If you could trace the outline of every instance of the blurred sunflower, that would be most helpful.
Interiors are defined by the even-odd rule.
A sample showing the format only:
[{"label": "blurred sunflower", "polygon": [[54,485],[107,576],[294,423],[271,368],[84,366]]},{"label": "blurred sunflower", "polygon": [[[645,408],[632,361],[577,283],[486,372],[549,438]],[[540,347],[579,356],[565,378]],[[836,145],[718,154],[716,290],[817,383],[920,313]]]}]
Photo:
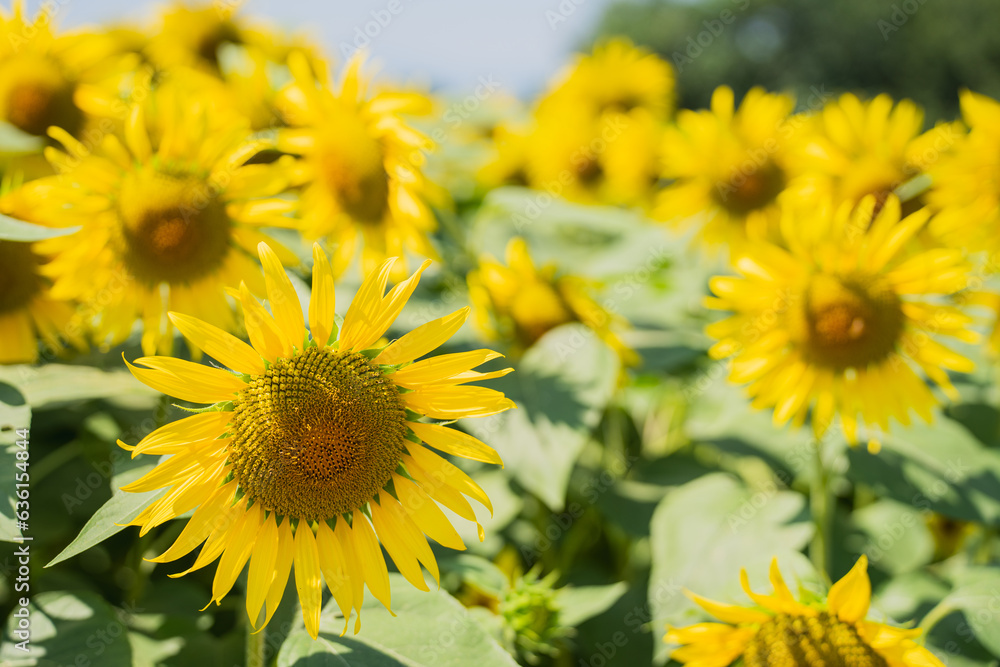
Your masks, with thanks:
[{"label": "blurred sunflower", "polygon": [[[706,332],[719,341],[709,351],[714,359],[733,357],[729,380],[745,384],[756,409],[774,408],[774,424],[803,423],[812,406],[812,427],[819,438],[838,414],[849,442],[855,443],[858,422],[888,430],[890,417],[908,425],[910,409],[930,423],[936,398],[911,365],[917,365],[953,399],[958,397],[946,371],[972,372],[973,363],[930,337],[934,334],[951,336],[967,342],[976,342],[978,336],[967,328],[972,319],[955,307],[936,303],[936,296],[952,294],[966,287],[970,268],[959,250],[933,249],[902,257],[901,249],[926,223],[930,213],[924,208],[900,221],[900,202],[891,194],[873,220],[876,198],[870,194],[855,208],[851,203],[815,208],[810,214],[785,217],[789,250],[769,244],[758,244],[734,261],[740,277],[714,277],[709,285],[716,296],[705,301],[710,308],[733,311],[735,315],[707,327]],[[878,440],[872,439],[869,446],[877,450]],[[851,233],[858,229],[868,229],[866,234]]]},{"label": "blurred sunflower", "polygon": [[248,46],[261,50],[275,61],[282,62],[301,40],[290,40],[261,26],[251,25],[237,18],[236,14],[243,4],[243,0],[226,0],[215,2],[187,2],[183,0],[176,0],[162,12],[158,29],[150,36],[146,51],[150,60],[161,70],[169,70],[179,67],[191,67],[215,74],[219,74],[223,49],[228,46]]},{"label": "blurred sunflower", "polygon": [[870,608],[871,586],[867,573],[867,557],[862,555],[848,573],[830,588],[825,600],[796,601],[782,577],[775,559],[770,565],[770,580],[775,592],[770,596],[753,593],[745,570],[740,573],[744,590],[757,606],[749,608],[715,602],[688,592],[691,599],[721,622],[706,622],[682,628],[669,628],[665,638],[666,643],[681,645],[670,656],[676,661],[696,667],[726,667],[738,661],[747,667],[765,667],[771,665],[849,665],[853,667],[944,667],[942,663],[928,650],[913,641],[923,633],[918,629],[904,629],[865,619]]},{"label": "blurred sunflower", "polygon": [[672,112],[675,101],[675,80],[673,67],[650,51],[634,46],[628,39],[616,38],[596,45],[592,54],[580,55],[575,63],[570,66],[540,103],[540,113],[558,113],[567,108],[576,109],[596,118],[606,112],[628,113],[637,108],[644,109],[655,118],[663,120]]},{"label": "blurred sunflower", "polygon": [[528,186],[528,156],[533,137],[532,128],[503,123],[497,126],[492,133],[492,156],[480,169],[478,175],[479,181],[488,188],[493,188],[508,185]]},{"label": "blurred sunflower", "polygon": [[[129,336],[137,316],[143,321],[142,346],[146,354],[171,351],[173,330],[165,315],[167,309],[192,314],[230,331],[236,328],[234,313],[224,290],[246,278],[260,294],[264,284],[250,278],[257,273],[252,251],[263,238],[260,226],[291,226],[295,221],[285,216],[295,203],[274,197],[288,185],[282,165],[244,165],[266,145],[250,139],[247,120],[220,111],[223,107],[209,96],[191,97],[181,87],[163,86],[144,104],[133,105],[124,127],[124,141],[109,133],[93,153],[63,130],[54,127],[49,133],[65,147],[65,153],[50,147],[45,154],[60,174],[28,184],[39,219],[52,226],[82,226],[81,232],[41,242],[40,248],[56,257],[44,270],[54,280],[53,296],[103,304],[94,326],[104,344],[118,344]],[[282,249],[283,260],[294,264],[294,255]]]},{"label": "blurred sunflower", "polygon": [[76,136],[83,130],[87,117],[81,108],[80,85],[85,84],[96,87],[135,63],[112,57],[120,51],[116,40],[103,33],[68,33],[57,36],[53,31],[52,9],[44,6],[33,20],[26,19],[24,0],[15,0],[10,14],[0,7],[0,119],[31,135],[44,136],[49,126],[57,126]]},{"label": "blurred sunflower", "polygon": [[[52,297],[50,281],[43,275],[43,267],[49,259],[37,251],[37,244],[0,240],[0,341],[0,364],[33,363],[39,359],[38,338],[51,350],[57,353],[63,350],[65,340],[83,352],[87,347],[80,332],[81,326],[74,320],[75,304]],[[31,210],[18,190],[0,195],[0,213],[22,220],[31,220]]]},{"label": "blurred sunflower", "polygon": [[934,184],[927,196],[928,204],[937,212],[931,224],[932,231],[952,245],[977,250],[985,248],[992,252],[1000,249],[1000,156],[1000,102],[970,91],[964,91],[959,95],[963,118],[970,131],[957,141],[952,152],[928,170]]},{"label": "blurred sunflower", "polygon": [[527,143],[527,172],[531,186],[579,203],[634,205],[651,201],[658,178],[658,148],[663,129],[648,112],[638,109],[629,114],[611,112],[595,117],[578,109],[566,108],[562,114],[549,116],[541,120]]},{"label": "blurred sunflower", "polygon": [[675,126],[667,127],[663,141],[662,177],[675,181],[659,194],[654,217],[678,224],[700,224],[700,238],[705,245],[728,244],[736,249],[747,238],[759,240],[770,237],[777,226],[778,214],[777,199],[788,183],[791,176],[787,162],[791,139],[801,130],[803,122],[792,122],[789,116],[795,103],[791,96],[770,94],[759,88],[752,88],[735,111],[733,91],[727,87],[720,87],[713,93],[710,110],[691,111],[685,110],[678,113]]},{"label": "blurred sunflower", "polygon": [[470,298],[475,309],[475,322],[482,333],[491,340],[510,341],[515,353],[521,353],[551,329],[566,323],[579,322],[589,327],[628,364],[638,363],[638,356],[619,337],[617,332],[627,327],[627,322],[604,309],[589,294],[590,286],[582,277],[557,275],[555,264],[536,268],[524,239],[517,237],[509,242],[506,249],[506,266],[489,256],[482,257],[478,268],[467,275]]},{"label": "blurred sunflower", "polygon": [[[296,182],[302,185],[300,208],[304,234],[311,239],[327,238],[335,244],[334,265],[340,273],[352,262],[359,237],[363,245],[361,253],[362,273],[372,272],[387,256],[403,256],[406,249],[426,258],[436,256],[427,236],[437,227],[435,217],[423,199],[429,187],[421,171],[430,140],[404,123],[399,114],[428,112],[432,102],[422,94],[384,91],[368,98],[367,85],[361,74],[362,58],[358,55],[348,62],[338,89],[334,91],[318,83],[314,70],[300,53],[293,53],[288,62],[295,81],[282,91],[279,105],[289,126],[278,134],[279,149],[302,157],[296,172]],[[395,270],[406,273],[405,258]]]},{"label": "blurred sunflower", "polygon": [[852,94],[845,94],[835,101],[828,103],[811,122],[812,126],[793,150],[797,171],[803,173],[789,186],[796,194],[814,201],[822,201],[829,198],[858,202],[867,194],[875,195],[879,205],[902,184],[919,174],[940,156],[943,148],[947,146],[949,133],[954,131],[954,126],[941,126],[922,134],[924,112],[909,99],[895,103],[884,93],[865,102]]},{"label": "blurred sunflower", "polygon": [[440,346],[463,325],[468,308],[425,324],[386,346],[374,348],[412,294],[427,263],[383,296],[395,257],[364,280],[339,329],[335,321],[333,269],[319,246],[315,244],[308,335],[298,297],[274,252],[263,242],[259,250],[273,316],[242,285],[240,295],[251,346],[195,318],[170,313],[175,325],[204,352],[231,368],[233,372],[166,357],[141,358],[128,368],[142,382],[171,396],[214,406],[155,431],[134,447],[119,443],[133,454],[173,455],[123,491],[138,492],[169,487],[167,495],[151,504],[132,523],[147,531],[194,508],[195,512],[174,544],[153,562],[173,562],[205,543],[189,573],[219,558],[210,601],[221,602],[249,560],[246,609],[255,628],[266,604],[265,626],[280,602],[292,565],[307,632],[317,638],[324,578],[348,624],[353,609],[358,632],[365,585],[389,609],[389,581],[380,543],[409,582],[426,592],[421,564],[438,580],[438,567],[424,534],[450,549],[466,548],[435,500],[469,521],[477,521],[466,495],[492,509],[488,496],[465,473],[428,448],[487,463],[502,463],[496,452],[479,440],[444,425],[422,421],[423,416],[445,421],[496,414],[515,406],[499,392],[465,383],[499,377],[513,369],[480,374],[471,369],[500,355],[487,349],[450,354],[411,363]]}]

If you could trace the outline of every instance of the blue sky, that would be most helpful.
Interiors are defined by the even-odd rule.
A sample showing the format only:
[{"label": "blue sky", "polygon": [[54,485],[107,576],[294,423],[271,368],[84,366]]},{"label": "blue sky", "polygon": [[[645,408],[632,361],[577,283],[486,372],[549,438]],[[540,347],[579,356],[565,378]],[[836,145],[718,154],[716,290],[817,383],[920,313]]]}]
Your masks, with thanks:
[{"label": "blue sky", "polygon": [[[609,0],[506,0],[487,2],[480,0],[247,0],[241,12],[286,28],[302,30],[318,39],[333,56],[340,53],[342,45],[350,47],[361,31],[372,35],[369,51],[385,72],[401,80],[426,83],[436,88],[457,92],[476,87],[479,76],[491,77],[510,93],[529,94],[539,89],[593,29]],[[64,27],[111,21],[148,20],[162,3],[151,0],[56,0],[61,7],[58,23]],[[38,7],[40,0],[29,0],[29,6]],[[381,17],[384,27],[375,21]]]}]

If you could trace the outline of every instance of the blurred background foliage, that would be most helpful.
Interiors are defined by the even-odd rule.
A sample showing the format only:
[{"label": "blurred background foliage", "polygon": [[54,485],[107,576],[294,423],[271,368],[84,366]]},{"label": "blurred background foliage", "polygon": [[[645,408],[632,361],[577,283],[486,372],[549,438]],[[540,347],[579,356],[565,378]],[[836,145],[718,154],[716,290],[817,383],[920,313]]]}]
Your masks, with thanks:
[{"label": "blurred background foliage", "polygon": [[989,26],[1000,26],[1000,3],[978,0],[901,0],[894,2],[843,0],[822,3],[816,0],[647,0],[643,1],[619,0],[608,7],[597,30],[598,38],[623,34],[657,52],[677,68],[680,107],[706,108],[717,85],[731,85],[738,99],[751,87],[760,86],[773,91],[791,91],[804,99],[817,87],[831,92],[850,91],[869,98],[885,91],[895,99],[911,98],[925,108],[929,122],[958,116],[958,91],[966,87],[995,98],[1000,96],[1000,43]]}]

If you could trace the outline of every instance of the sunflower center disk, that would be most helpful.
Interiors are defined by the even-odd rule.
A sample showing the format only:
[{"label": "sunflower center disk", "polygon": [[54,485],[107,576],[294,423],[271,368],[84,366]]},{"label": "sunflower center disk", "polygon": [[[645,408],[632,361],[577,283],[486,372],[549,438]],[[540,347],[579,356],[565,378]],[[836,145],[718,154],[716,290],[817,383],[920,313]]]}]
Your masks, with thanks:
[{"label": "sunflower center disk", "polygon": [[389,480],[392,472],[397,468],[407,430],[405,409],[394,384],[363,355],[311,348],[294,358],[277,360],[262,376],[255,377],[235,401],[230,460],[240,487],[263,508],[284,515],[325,520],[364,506]]},{"label": "sunflower center disk", "polygon": [[36,273],[38,262],[31,250],[30,244],[5,241],[0,241],[0,314],[16,311],[26,306],[39,291],[41,287],[40,281]]},{"label": "sunflower center disk", "polygon": [[817,275],[812,278],[804,296],[806,334],[805,351],[812,362],[837,370],[852,368],[862,369],[885,359],[893,352],[903,331],[905,317],[900,299],[890,288],[862,280],[844,280],[824,275]]},{"label": "sunflower center disk", "polygon": [[52,63],[41,59],[30,58],[26,60],[16,60],[6,68],[4,74],[8,81],[3,94],[6,120],[26,133],[42,137],[50,126],[59,126],[75,135],[82,125],[83,115],[73,103],[74,87],[63,77]]},{"label": "sunflower center disk", "polygon": [[337,133],[330,133],[322,139],[318,153],[319,178],[326,186],[342,210],[353,219],[364,224],[377,224],[382,221],[388,208],[389,190],[388,176],[384,166],[382,150],[378,142],[370,136],[368,128],[353,114],[343,113],[337,115],[337,123],[331,122],[330,126],[338,129]]},{"label": "sunflower center disk", "polygon": [[775,200],[784,188],[786,180],[782,171],[774,164],[768,162],[762,165],[756,165],[734,172],[728,179],[717,184],[713,194],[718,204],[737,215],[745,215],[749,212],[763,208]]},{"label": "sunflower center disk", "polygon": [[762,625],[742,656],[746,667],[887,667],[887,662],[862,640],[853,627],[823,611],[815,617],[778,615]]},{"label": "sunflower center disk", "polygon": [[189,283],[210,274],[221,265],[228,251],[230,236],[230,223],[223,204],[205,179],[188,174],[174,175],[146,168],[127,175],[122,184],[119,205],[124,261],[133,275],[152,284],[165,283]]}]

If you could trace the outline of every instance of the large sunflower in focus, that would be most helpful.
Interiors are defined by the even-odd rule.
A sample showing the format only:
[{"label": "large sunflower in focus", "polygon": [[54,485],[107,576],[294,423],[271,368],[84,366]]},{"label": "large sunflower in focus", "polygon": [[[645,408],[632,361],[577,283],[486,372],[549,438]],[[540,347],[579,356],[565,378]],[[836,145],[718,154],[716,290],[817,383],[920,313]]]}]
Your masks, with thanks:
[{"label": "large sunflower in focus", "polygon": [[991,251],[1000,250],[1000,102],[970,91],[963,91],[960,100],[963,118],[970,132],[958,140],[953,151],[929,170],[933,184],[927,196],[928,205],[937,211],[932,223],[932,230],[950,244],[972,250],[981,250],[984,246]]},{"label": "large sunflower in focus", "polygon": [[734,110],[734,97],[731,88],[721,86],[713,93],[710,110],[678,112],[675,126],[667,128],[663,141],[662,177],[675,181],[658,196],[655,217],[678,224],[694,223],[700,226],[700,237],[708,245],[729,244],[736,247],[746,239],[761,239],[770,237],[777,226],[778,214],[777,199],[791,177],[787,161],[790,139],[801,129],[802,123],[788,121],[795,102],[790,96],[770,94],[759,88],[750,89],[738,108]]},{"label": "large sunflower in focus", "polygon": [[[337,90],[332,90],[317,82],[316,74],[303,55],[295,52],[288,61],[295,82],[284,90],[279,105],[290,128],[280,131],[278,142],[282,151],[301,156],[296,179],[303,186],[299,208],[305,236],[312,238],[326,238],[335,245],[333,265],[341,272],[351,263],[360,240],[362,273],[370,273],[388,256],[403,256],[406,249],[426,258],[435,256],[427,235],[436,228],[436,220],[423,198],[428,186],[421,170],[429,140],[406,124],[399,114],[428,112],[431,101],[417,93],[381,92],[369,97],[366,84],[361,74],[362,57],[357,56],[348,62]],[[405,272],[405,260],[396,270]]]},{"label": "large sunflower in focus", "polygon": [[565,323],[578,322],[590,328],[629,365],[638,362],[637,354],[623,342],[617,334],[629,325],[624,319],[609,312],[592,298],[588,282],[576,276],[558,275],[554,264],[538,268],[531,257],[524,239],[517,237],[509,242],[506,249],[506,266],[489,256],[481,257],[479,267],[467,275],[470,298],[475,308],[475,321],[481,332],[491,340],[510,341],[515,352],[521,353],[552,329]]},{"label": "large sunflower in focus", "polygon": [[135,493],[166,487],[170,490],[133,520],[143,533],[194,508],[194,513],[174,544],[154,562],[174,561],[205,542],[189,573],[218,559],[211,600],[221,602],[249,560],[246,606],[252,624],[262,627],[275,614],[292,567],[307,632],[317,638],[324,579],[347,622],[356,610],[358,632],[365,585],[389,609],[389,580],[380,544],[409,582],[428,591],[420,565],[438,579],[437,564],[424,535],[449,548],[466,548],[437,502],[472,522],[477,520],[465,495],[492,509],[489,498],[473,480],[430,448],[469,459],[500,464],[496,451],[469,435],[423,418],[450,422],[460,418],[488,416],[514,407],[501,393],[466,383],[502,376],[512,369],[479,374],[471,369],[501,355],[484,349],[417,360],[440,346],[460,328],[468,315],[467,308],[426,324],[383,347],[375,347],[412,294],[426,265],[384,294],[394,258],[366,278],[338,329],[335,319],[333,270],[319,246],[315,245],[308,332],[296,292],[273,251],[263,242],[259,247],[273,317],[242,285],[240,295],[251,346],[197,319],[171,313],[172,320],[193,343],[232,371],[165,357],[140,358],[130,369],[139,380],[165,393],[192,402],[214,404],[211,408],[156,430],[130,450],[135,454],[172,455],[147,475],[122,489]]},{"label": "large sunflower in focus", "polygon": [[[56,257],[44,270],[54,280],[53,293],[57,298],[75,298],[87,304],[99,304],[96,331],[105,344],[116,344],[128,338],[137,316],[143,321],[142,348],[148,354],[172,349],[172,328],[165,315],[168,309],[195,315],[225,329],[234,330],[237,322],[224,290],[257,273],[252,251],[264,237],[258,227],[292,223],[285,215],[294,203],[274,197],[288,184],[280,165],[244,165],[266,144],[250,140],[247,120],[221,112],[211,97],[191,98],[182,87],[160,87],[146,104],[133,105],[125,125],[122,139],[108,134],[93,153],[62,129],[54,128],[50,134],[64,145],[65,153],[50,147],[45,154],[60,174],[27,184],[40,220],[52,226],[82,226],[81,232],[40,243],[40,248]],[[283,259],[293,263],[295,257],[284,251]],[[263,285],[251,280],[254,289],[262,292]]]},{"label": "large sunflower in focus", "polygon": [[925,133],[921,132],[924,118],[922,110],[910,100],[903,100],[895,105],[888,95],[883,94],[865,102],[852,94],[846,94],[828,104],[812,121],[812,127],[795,148],[796,170],[804,173],[791,186],[795,193],[819,202],[827,198],[857,202],[872,193],[880,204],[898,187],[937,161],[950,146],[951,138],[956,133],[953,126],[940,126]]},{"label": "large sunflower in focus", "polygon": [[916,369],[920,369],[952,398],[957,397],[946,371],[973,371],[973,363],[932,338],[940,334],[975,343],[977,335],[967,329],[972,319],[954,307],[937,303],[938,298],[966,288],[969,268],[959,250],[934,249],[908,255],[900,251],[925,225],[929,214],[924,208],[900,221],[900,200],[890,195],[874,220],[875,196],[867,196],[852,212],[853,204],[815,209],[812,213],[791,215],[782,222],[788,233],[789,250],[768,244],[757,244],[733,262],[741,277],[714,277],[709,285],[716,296],[707,300],[708,307],[734,312],[733,316],[709,326],[706,333],[719,340],[709,352],[716,359],[733,357],[730,380],[747,386],[755,408],[773,408],[774,424],[803,423],[810,411],[814,432],[819,438],[838,414],[849,442],[855,443],[858,423],[888,430],[890,417],[908,425],[911,408],[928,423],[937,400]]},{"label": "large sunflower in focus", "polygon": [[96,84],[120,71],[126,63],[115,56],[119,49],[115,39],[105,34],[85,33],[56,35],[52,28],[53,10],[46,5],[33,20],[26,19],[24,0],[15,0],[10,14],[0,7],[0,119],[31,135],[44,136],[49,126],[57,126],[76,136],[84,127],[87,116],[78,105],[77,95],[81,84]]},{"label": "large sunflower in focus", "polygon": [[746,572],[741,573],[742,588],[757,606],[749,608],[715,602],[690,593],[689,597],[721,622],[705,622],[682,628],[670,628],[664,638],[667,643],[681,645],[671,654],[671,658],[691,667],[727,667],[738,661],[746,667],[801,667],[819,665],[830,667],[944,667],[942,663],[928,650],[914,641],[923,633],[918,629],[905,629],[865,619],[870,607],[871,585],[867,573],[867,557],[862,555],[848,573],[830,588],[825,601],[799,602],[793,597],[778,568],[776,560],[771,563],[770,580],[774,590],[773,595],[761,595],[751,590]]}]

